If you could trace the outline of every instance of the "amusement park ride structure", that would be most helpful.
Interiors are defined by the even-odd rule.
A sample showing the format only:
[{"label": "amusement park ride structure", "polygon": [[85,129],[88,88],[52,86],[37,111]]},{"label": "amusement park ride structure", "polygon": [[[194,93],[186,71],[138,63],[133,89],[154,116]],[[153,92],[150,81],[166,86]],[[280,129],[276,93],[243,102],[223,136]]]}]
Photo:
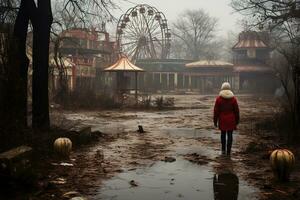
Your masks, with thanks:
[{"label": "amusement park ride structure", "polygon": [[168,57],[170,52],[170,43],[171,35],[170,30],[168,26],[167,20],[164,14],[154,7],[150,6],[146,4],[142,4],[131,8],[126,11],[126,13],[121,16],[118,22],[116,35],[117,37],[117,44],[119,48],[119,53],[124,54],[133,61],[141,59],[164,59]]},{"label": "amusement park ride structure", "polygon": [[[71,77],[72,88],[83,90],[94,88],[99,91],[108,91],[108,89],[115,89],[122,92],[126,91],[132,92],[133,88],[137,97],[138,92],[145,93],[149,92],[181,90],[186,91],[200,91],[201,93],[212,92],[212,89],[218,89],[221,82],[228,81],[235,90],[249,90],[258,91],[262,82],[265,87],[260,90],[265,91],[272,91],[274,83],[272,76],[272,70],[266,64],[270,56],[271,49],[268,46],[268,37],[261,33],[246,31],[240,34],[238,43],[232,48],[234,55],[233,64],[227,64],[223,62],[206,60],[169,59],[171,35],[165,15],[154,7],[145,4],[141,4],[129,9],[120,18],[117,25],[116,41],[110,41],[109,33],[105,31],[105,25],[100,32],[93,29],[75,28],[64,31],[61,35],[64,39],[60,47],[60,52],[73,63]],[[144,71],[134,70],[129,70],[126,68],[131,66],[130,61],[135,65],[141,68]],[[110,65],[114,66],[114,69],[106,68]],[[123,66],[122,70],[117,67],[115,66]],[[104,73],[102,72],[117,72],[115,73]],[[117,65],[111,65],[117,62]],[[264,84],[267,82],[271,84]]]}]

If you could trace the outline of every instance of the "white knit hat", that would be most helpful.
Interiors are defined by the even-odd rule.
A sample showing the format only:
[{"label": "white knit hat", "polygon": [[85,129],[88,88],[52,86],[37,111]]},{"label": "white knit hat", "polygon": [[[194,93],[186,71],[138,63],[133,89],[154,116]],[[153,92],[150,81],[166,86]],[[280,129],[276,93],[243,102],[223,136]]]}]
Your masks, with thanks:
[{"label": "white knit hat", "polygon": [[224,82],[221,87],[221,90],[230,90],[231,88],[230,83],[228,82]]}]

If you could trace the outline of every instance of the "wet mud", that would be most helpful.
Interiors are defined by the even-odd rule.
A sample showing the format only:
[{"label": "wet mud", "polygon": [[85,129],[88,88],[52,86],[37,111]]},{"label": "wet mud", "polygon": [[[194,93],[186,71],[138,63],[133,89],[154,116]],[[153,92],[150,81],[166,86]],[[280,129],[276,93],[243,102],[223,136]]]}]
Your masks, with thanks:
[{"label": "wet mud", "polygon": [[[278,110],[273,98],[267,96],[259,98],[247,95],[238,96],[241,113],[241,123],[238,130],[234,134],[232,153],[231,157],[221,155],[220,148],[220,133],[213,127],[212,114],[215,96],[188,95],[190,96],[173,95],[177,109],[144,111],[138,110],[119,110],[79,112],[63,112],[63,119],[74,124],[82,124],[91,126],[93,130],[101,132],[106,136],[95,144],[76,149],[68,162],[73,166],[53,166],[49,173],[49,179],[54,180],[62,177],[64,181],[60,184],[54,184],[53,189],[47,189],[39,196],[50,198],[60,199],[64,193],[72,191],[78,192],[89,199],[114,199],[118,200],[137,199],[222,199],[221,196],[232,199],[275,199],[279,197],[283,199],[292,199],[297,196],[298,184],[297,171],[287,185],[277,184],[273,179],[267,157],[263,159],[264,149],[254,154],[247,153],[246,149],[251,142],[274,142],[276,137],[272,134],[263,130],[258,130],[256,124],[273,116]],[[145,133],[137,132],[139,124],[143,126]],[[99,151],[103,155],[103,159],[98,157]],[[293,186],[288,186],[293,182]]]}]

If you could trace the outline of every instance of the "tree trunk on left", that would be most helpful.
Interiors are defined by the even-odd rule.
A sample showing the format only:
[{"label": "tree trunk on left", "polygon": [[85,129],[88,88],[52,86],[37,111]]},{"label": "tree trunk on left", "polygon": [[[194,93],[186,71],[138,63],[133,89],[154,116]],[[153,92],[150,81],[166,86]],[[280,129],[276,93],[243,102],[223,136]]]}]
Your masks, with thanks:
[{"label": "tree trunk on left", "polygon": [[3,119],[5,128],[10,128],[20,130],[25,127],[27,127],[27,76],[29,61],[28,57],[26,55],[26,43],[28,27],[29,20],[29,16],[28,5],[27,0],[22,0],[20,6],[19,11],[16,18],[13,31],[12,36],[10,40],[10,46],[8,54],[8,72],[7,96],[5,100],[6,102],[4,106],[6,111],[6,117]]},{"label": "tree trunk on left", "polygon": [[48,80],[49,58],[49,47],[50,33],[50,29],[52,22],[52,17],[51,4],[50,0],[38,0],[37,10],[33,24],[33,65],[32,88],[32,125],[34,129],[47,129],[50,127],[49,110]]}]

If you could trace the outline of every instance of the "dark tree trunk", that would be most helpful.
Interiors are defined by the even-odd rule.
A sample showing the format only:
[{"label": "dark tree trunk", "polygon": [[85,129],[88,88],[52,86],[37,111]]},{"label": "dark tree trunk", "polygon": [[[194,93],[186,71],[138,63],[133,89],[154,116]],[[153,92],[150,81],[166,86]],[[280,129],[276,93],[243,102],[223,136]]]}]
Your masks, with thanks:
[{"label": "dark tree trunk", "polygon": [[20,6],[14,26],[12,37],[10,41],[10,46],[8,54],[9,59],[8,88],[8,92],[6,100],[7,102],[5,106],[6,108],[6,115],[5,119],[7,128],[20,129],[27,127],[27,74],[28,70],[29,60],[26,55],[26,42],[29,19],[29,15],[28,6],[27,0],[22,0]]},{"label": "dark tree trunk", "polygon": [[[296,104],[295,106],[296,112],[295,110],[296,114],[296,120],[298,132],[300,132],[300,104],[300,69],[297,65],[296,67],[296,82],[295,86],[296,85],[295,89],[296,91],[296,95],[295,93],[296,97],[295,96],[296,100]],[[298,137],[300,137],[299,135]]]},{"label": "dark tree trunk", "polygon": [[36,15],[35,22],[33,22],[33,64],[32,89],[32,125],[34,129],[48,129],[50,125],[49,114],[49,107],[48,84],[49,55],[49,52],[50,28],[52,23],[52,17],[51,4],[50,0],[38,0],[38,3]]}]

